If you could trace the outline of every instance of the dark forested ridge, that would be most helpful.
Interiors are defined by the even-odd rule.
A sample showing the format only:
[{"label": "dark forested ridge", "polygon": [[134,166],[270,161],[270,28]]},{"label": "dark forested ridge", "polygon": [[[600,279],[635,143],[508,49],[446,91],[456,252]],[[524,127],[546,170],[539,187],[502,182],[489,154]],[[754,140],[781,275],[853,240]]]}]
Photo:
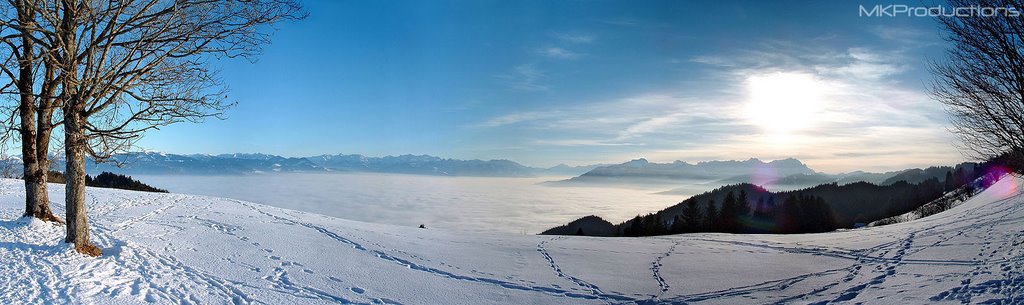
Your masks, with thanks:
[{"label": "dark forested ridge", "polygon": [[94,177],[86,175],[86,185],[96,187],[113,188],[138,191],[167,193],[168,191],[150,186],[139,181],[133,179],[129,176],[120,175],[108,172],[104,172]]},{"label": "dark forested ridge", "polygon": [[553,228],[545,231],[545,234],[554,235],[579,235],[602,236],[616,236],[615,225],[597,216],[591,215],[576,220],[569,224]]},{"label": "dark forested ridge", "polygon": [[[167,190],[156,188],[134,179],[128,176],[108,172],[104,172],[94,177],[86,175],[86,185],[91,187],[112,188],[137,191],[167,193]],[[63,173],[55,171],[49,171],[47,177],[48,183],[64,183],[64,177]]]},{"label": "dark forested ridge", "polygon": [[850,228],[873,221],[909,212],[943,196],[947,192],[963,188],[985,187],[976,185],[982,176],[992,173],[994,168],[999,167],[996,162],[965,163],[952,167],[934,167],[904,175],[905,180],[893,179],[882,186],[866,182],[858,182],[842,185],[831,183],[793,191],[772,192],[754,184],[744,183],[725,186],[694,196],[658,212],[637,216],[620,224],[614,225],[596,216],[588,216],[541,233],[553,235],[632,236],[643,236],[703,232],[748,233],[807,233],[831,231],[840,228]]}]

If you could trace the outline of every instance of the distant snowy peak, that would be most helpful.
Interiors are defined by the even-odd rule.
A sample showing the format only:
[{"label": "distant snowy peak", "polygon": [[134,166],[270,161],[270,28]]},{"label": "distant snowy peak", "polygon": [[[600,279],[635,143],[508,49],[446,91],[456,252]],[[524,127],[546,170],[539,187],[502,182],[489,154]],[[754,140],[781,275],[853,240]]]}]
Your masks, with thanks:
[{"label": "distant snowy peak", "polygon": [[917,184],[933,178],[943,183],[947,178],[947,174],[953,176],[961,176],[974,171],[977,163],[966,162],[953,166],[935,166],[922,169],[916,168],[878,173],[859,171],[835,174],[816,173],[810,174],[802,173],[790,175],[763,175],[757,172],[727,178],[718,181],[717,184],[752,183],[770,187],[776,190],[789,190],[829,183],[835,183],[841,185],[858,182],[866,182],[877,185],[890,185],[901,181],[913,184]]},{"label": "distant snowy peak", "polygon": [[650,162],[643,158],[639,158],[641,159],[637,159],[629,161],[623,164],[623,165],[634,168],[641,168],[645,167],[650,164]]},{"label": "distant snowy peak", "polygon": [[215,157],[226,158],[242,159],[251,160],[264,160],[283,159],[284,157],[274,155],[259,153],[234,153],[230,154],[224,154],[218,155]]},{"label": "distant snowy peak", "polygon": [[[786,168],[805,169],[810,170],[804,163],[794,158],[789,158],[765,162],[757,158],[751,158],[744,161],[729,160],[725,161],[703,161],[696,163],[696,166],[701,167],[717,168],[724,167],[748,167],[752,166],[774,168]],[[815,172],[812,171],[808,172],[805,171],[800,173],[810,174]],[[672,164],[687,163],[680,161],[676,161]]]},{"label": "distant snowy peak", "polygon": [[[684,180],[701,181],[710,185],[723,185],[743,183],[749,183],[771,187],[776,190],[788,190],[829,183],[845,184],[857,182],[867,182],[879,185],[887,185],[903,181],[910,183],[918,183],[930,179],[945,180],[947,174],[956,175],[973,170],[975,163],[964,163],[951,167],[931,167],[924,169],[910,169],[880,173],[858,171],[836,174],[828,174],[817,172],[798,159],[788,158],[766,162],[756,158],[744,160],[710,161],[703,161],[693,164],[681,161],[676,161],[669,163],[657,163],[641,158],[619,164],[599,167],[572,179],[550,182],[554,184],[592,183],[638,184],[663,183],[674,184]],[[663,192],[667,194],[680,193],[691,193],[686,187]]]},{"label": "distant snowy peak", "polygon": [[799,160],[794,158],[785,158],[787,159],[775,160],[767,163],[772,166],[783,167],[802,167],[807,168],[806,164]]},{"label": "distant snowy peak", "polygon": [[753,158],[743,161],[704,161],[693,164],[681,161],[675,161],[671,163],[654,163],[642,158],[629,161],[622,164],[598,167],[586,173],[582,177],[635,177],[685,179],[711,179],[728,177],[753,173],[760,171],[771,170],[775,175],[814,174],[817,173],[808,167],[801,161],[791,158],[766,162]]},{"label": "distant snowy peak", "polygon": [[535,175],[533,169],[509,160],[470,160],[448,159],[427,155],[413,155],[409,154],[396,156],[374,157],[368,157],[357,154],[348,155],[342,154],[335,155],[323,155],[306,158],[315,164],[327,170],[336,171],[354,171],[413,174],[457,176],[489,176],[512,177],[530,177]]},{"label": "distant snowy peak", "polygon": [[[226,175],[277,172],[326,172],[335,171],[370,172],[458,176],[533,177],[539,169],[530,168],[509,160],[468,160],[448,159],[427,155],[407,155],[376,157],[368,157],[357,154],[346,155],[342,154],[305,157],[289,157],[260,153],[237,153],[213,155],[207,154],[177,155],[146,151],[125,153],[114,155],[109,163],[88,162],[87,171],[94,174],[105,171],[128,174],[173,174],[196,175]],[[63,164],[55,164],[59,169]]]},{"label": "distant snowy peak", "polygon": [[322,168],[304,158],[288,158],[274,155],[262,154],[180,155],[149,152],[131,152],[113,155],[110,159],[114,162],[99,163],[87,162],[87,172],[94,174],[105,171],[130,174],[182,174],[205,175],[232,174],[242,174],[266,172],[288,172],[323,171]]},{"label": "distant snowy peak", "polygon": [[577,166],[571,166],[563,163],[549,168],[534,168],[535,173],[540,176],[577,176],[593,170],[595,168],[603,166],[607,166],[607,164],[597,164]]}]

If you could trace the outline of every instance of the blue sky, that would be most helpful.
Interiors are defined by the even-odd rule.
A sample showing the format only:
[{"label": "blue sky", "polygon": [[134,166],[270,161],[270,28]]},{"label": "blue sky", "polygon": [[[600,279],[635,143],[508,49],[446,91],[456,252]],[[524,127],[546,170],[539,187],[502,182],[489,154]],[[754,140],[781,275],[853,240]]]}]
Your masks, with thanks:
[{"label": "blue sky", "polygon": [[455,158],[508,159],[535,166],[619,162],[642,157],[652,161],[734,159],[796,157],[822,171],[883,170],[961,162],[940,105],[927,97],[927,61],[941,59],[944,46],[935,21],[924,17],[859,17],[859,5],[874,6],[871,2],[810,1],[806,2],[646,1],[306,1],[309,19],[276,25],[273,41],[255,63],[237,59],[216,62],[237,106],[228,112],[228,120],[170,126],[148,134],[139,144],[143,148],[173,153],[261,152],[291,156],[343,153],[358,153],[372,156],[413,153]]}]

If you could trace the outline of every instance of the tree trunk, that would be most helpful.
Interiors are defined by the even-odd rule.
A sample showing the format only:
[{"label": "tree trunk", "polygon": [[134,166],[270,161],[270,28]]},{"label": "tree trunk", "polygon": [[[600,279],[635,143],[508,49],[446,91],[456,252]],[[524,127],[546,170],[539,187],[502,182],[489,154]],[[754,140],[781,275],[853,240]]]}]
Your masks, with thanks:
[{"label": "tree trunk", "polygon": [[[98,256],[103,252],[90,242],[85,200],[85,162],[84,158],[88,148],[88,144],[85,132],[85,104],[78,90],[79,82],[77,72],[79,61],[75,55],[65,56],[60,64],[62,73],[61,82],[62,91],[60,100],[64,116],[63,120],[64,128],[64,144],[66,166],[65,170],[66,210],[66,235],[65,242],[75,244],[74,248],[77,252],[93,256]],[[57,32],[63,54],[78,54],[77,43],[77,29],[79,2],[74,0],[63,0],[61,4],[63,13],[60,28]]]},{"label": "tree trunk", "polygon": [[[37,129],[36,156],[36,164],[34,171],[32,182],[34,184],[35,200],[31,210],[26,212],[26,216],[31,216],[44,221],[51,221],[60,223],[64,223],[60,218],[54,215],[50,207],[48,193],[47,179],[50,163],[47,154],[48,150],[49,138],[51,134],[51,130],[43,130]],[[27,179],[25,183],[29,183]]]},{"label": "tree trunk", "polygon": [[[21,122],[20,126],[22,159],[23,163],[23,177],[26,191],[25,216],[34,216],[38,205],[40,194],[37,181],[38,177],[36,174],[38,166],[36,159],[36,146],[35,144],[36,136],[34,128],[34,100],[31,92],[26,94],[23,90],[21,97],[21,104],[19,108],[19,113]],[[31,90],[31,76],[29,76],[28,85],[29,90]],[[19,87],[26,82],[23,77],[19,82]]]},{"label": "tree trunk", "polygon": [[[30,36],[32,34],[25,31],[22,35],[22,54],[19,60],[19,74],[17,84],[20,96],[19,114],[22,158],[23,164],[23,177],[26,191],[25,216],[34,216],[38,208],[40,197],[45,195],[40,194],[39,184],[37,172],[38,166],[37,161],[35,119],[34,71],[33,67],[35,59],[34,54],[34,43]],[[23,4],[18,9],[18,16],[22,24],[30,24],[33,17],[28,6]]]},{"label": "tree trunk", "polygon": [[41,220],[63,223],[61,219],[54,215],[50,207],[48,194],[47,179],[50,166],[50,162],[48,153],[51,136],[53,129],[52,117],[54,110],[54,96],[55,86],[54,81],[55,67],[47,60],[44,65],[45,73],[41,94],[38,100],[36,124],[37,122],[35,143],[36,157],[35,179],[32,181],[37,184],[36,189],[36,204],[31,215]]},{"label": "tree trunk", "polygon": [[26,193],[25,211],[24,216],[38,217],[37,215],[41,215],[41,203],[48,202],[45,183],[45,175],[40,175],[39,164],[37,158],[36,132],[34,126],[34,101],[31,95],[27,96],[23,93],[21,104],[19,108],[21,124],[21,134],[23,167],[23,177],[25,185]]},{"label": "tree trunk", "polygon": [[32,216],[41,220],[63,223],[61,219],[54,215],[50,207],[48,193],[47,179],[50,163],[48,155],[49,138],[52,130],[45,130],[37,129],[36,156],[36,165],[34,174],[34,178],[31,182],[35,184],[35,204],[31,210],[27,212],[26,216]]},{"label": "tree trunk", "polygon": [[89,237],[88,217],[86,212],[85,199],[85,154],[87,147],[87,142],[84,134],[82,112],[83,114],[83,105],[75,99],[67,100],[70,105],[64,108],[65,157],[66,161],[65,179],[66,199],[66,223],[67,229],[66,242],[75,244],[75,251],[93,256],[98,256],[102,253],[100,249],[91,244]]},{"label": "tree trunk", "polygon": [[[26,30],[21,33],[22,46],[17,84],[20,96],[19,115],[23,165],[23,179],[25,184],[26,196],[24,216],[38,218],[45,221],[61,221],[50,211],[46,180],[46,172],[49,166],[47,155],[49,139],[51,132],[52,98],[44,97],[38,100],[35,95],[34,69],[36,52],[31,30]],[[30,29],[36,26],[34,8],[30,4],[20,1],[17,6],[19,23]],[[52,96],[54,90],[53,81],[54,72],[52,65],[48,64],[43,85],[46,96]],[[37,122],[35,115],[37,111],[40,116],[38,122],[38,127],[33,127]],[[36,101],[46,102],[37,108]],[[41,142],[45,143],[40,154],[40,146]],[[40,117],[45,114],[47,118]]]}]

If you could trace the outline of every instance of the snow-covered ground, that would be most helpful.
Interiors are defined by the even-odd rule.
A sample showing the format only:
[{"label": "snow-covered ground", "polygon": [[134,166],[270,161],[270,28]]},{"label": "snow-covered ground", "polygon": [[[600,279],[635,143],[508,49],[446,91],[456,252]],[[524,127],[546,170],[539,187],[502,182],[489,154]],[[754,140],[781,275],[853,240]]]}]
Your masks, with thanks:
[{"label": "snow-covered ground", "polygon": [[[959,303],[1021,304],[1024,298],[1024,179],[1011,176],[951,211],[906,223],[822,234],[790,235],[693,234],[650,238],[601,238],[469,233],[362,223],[228,199],[178,194],[154,194],[90,188],[88,198],[94,241],[106,251],[98,260],[78,255],[62,242],[63,228],[19,219],[23,196],[20,181],[0,179],[0,304],[79,303],[112,304],[156,303],[167,304],[317,304],[340,303],[432,304],[513,304],[698,303],[738,304],[815,303],[820,302],[886,304]],[[63,188],[52,184],[52,200],[61,202]]]}]

